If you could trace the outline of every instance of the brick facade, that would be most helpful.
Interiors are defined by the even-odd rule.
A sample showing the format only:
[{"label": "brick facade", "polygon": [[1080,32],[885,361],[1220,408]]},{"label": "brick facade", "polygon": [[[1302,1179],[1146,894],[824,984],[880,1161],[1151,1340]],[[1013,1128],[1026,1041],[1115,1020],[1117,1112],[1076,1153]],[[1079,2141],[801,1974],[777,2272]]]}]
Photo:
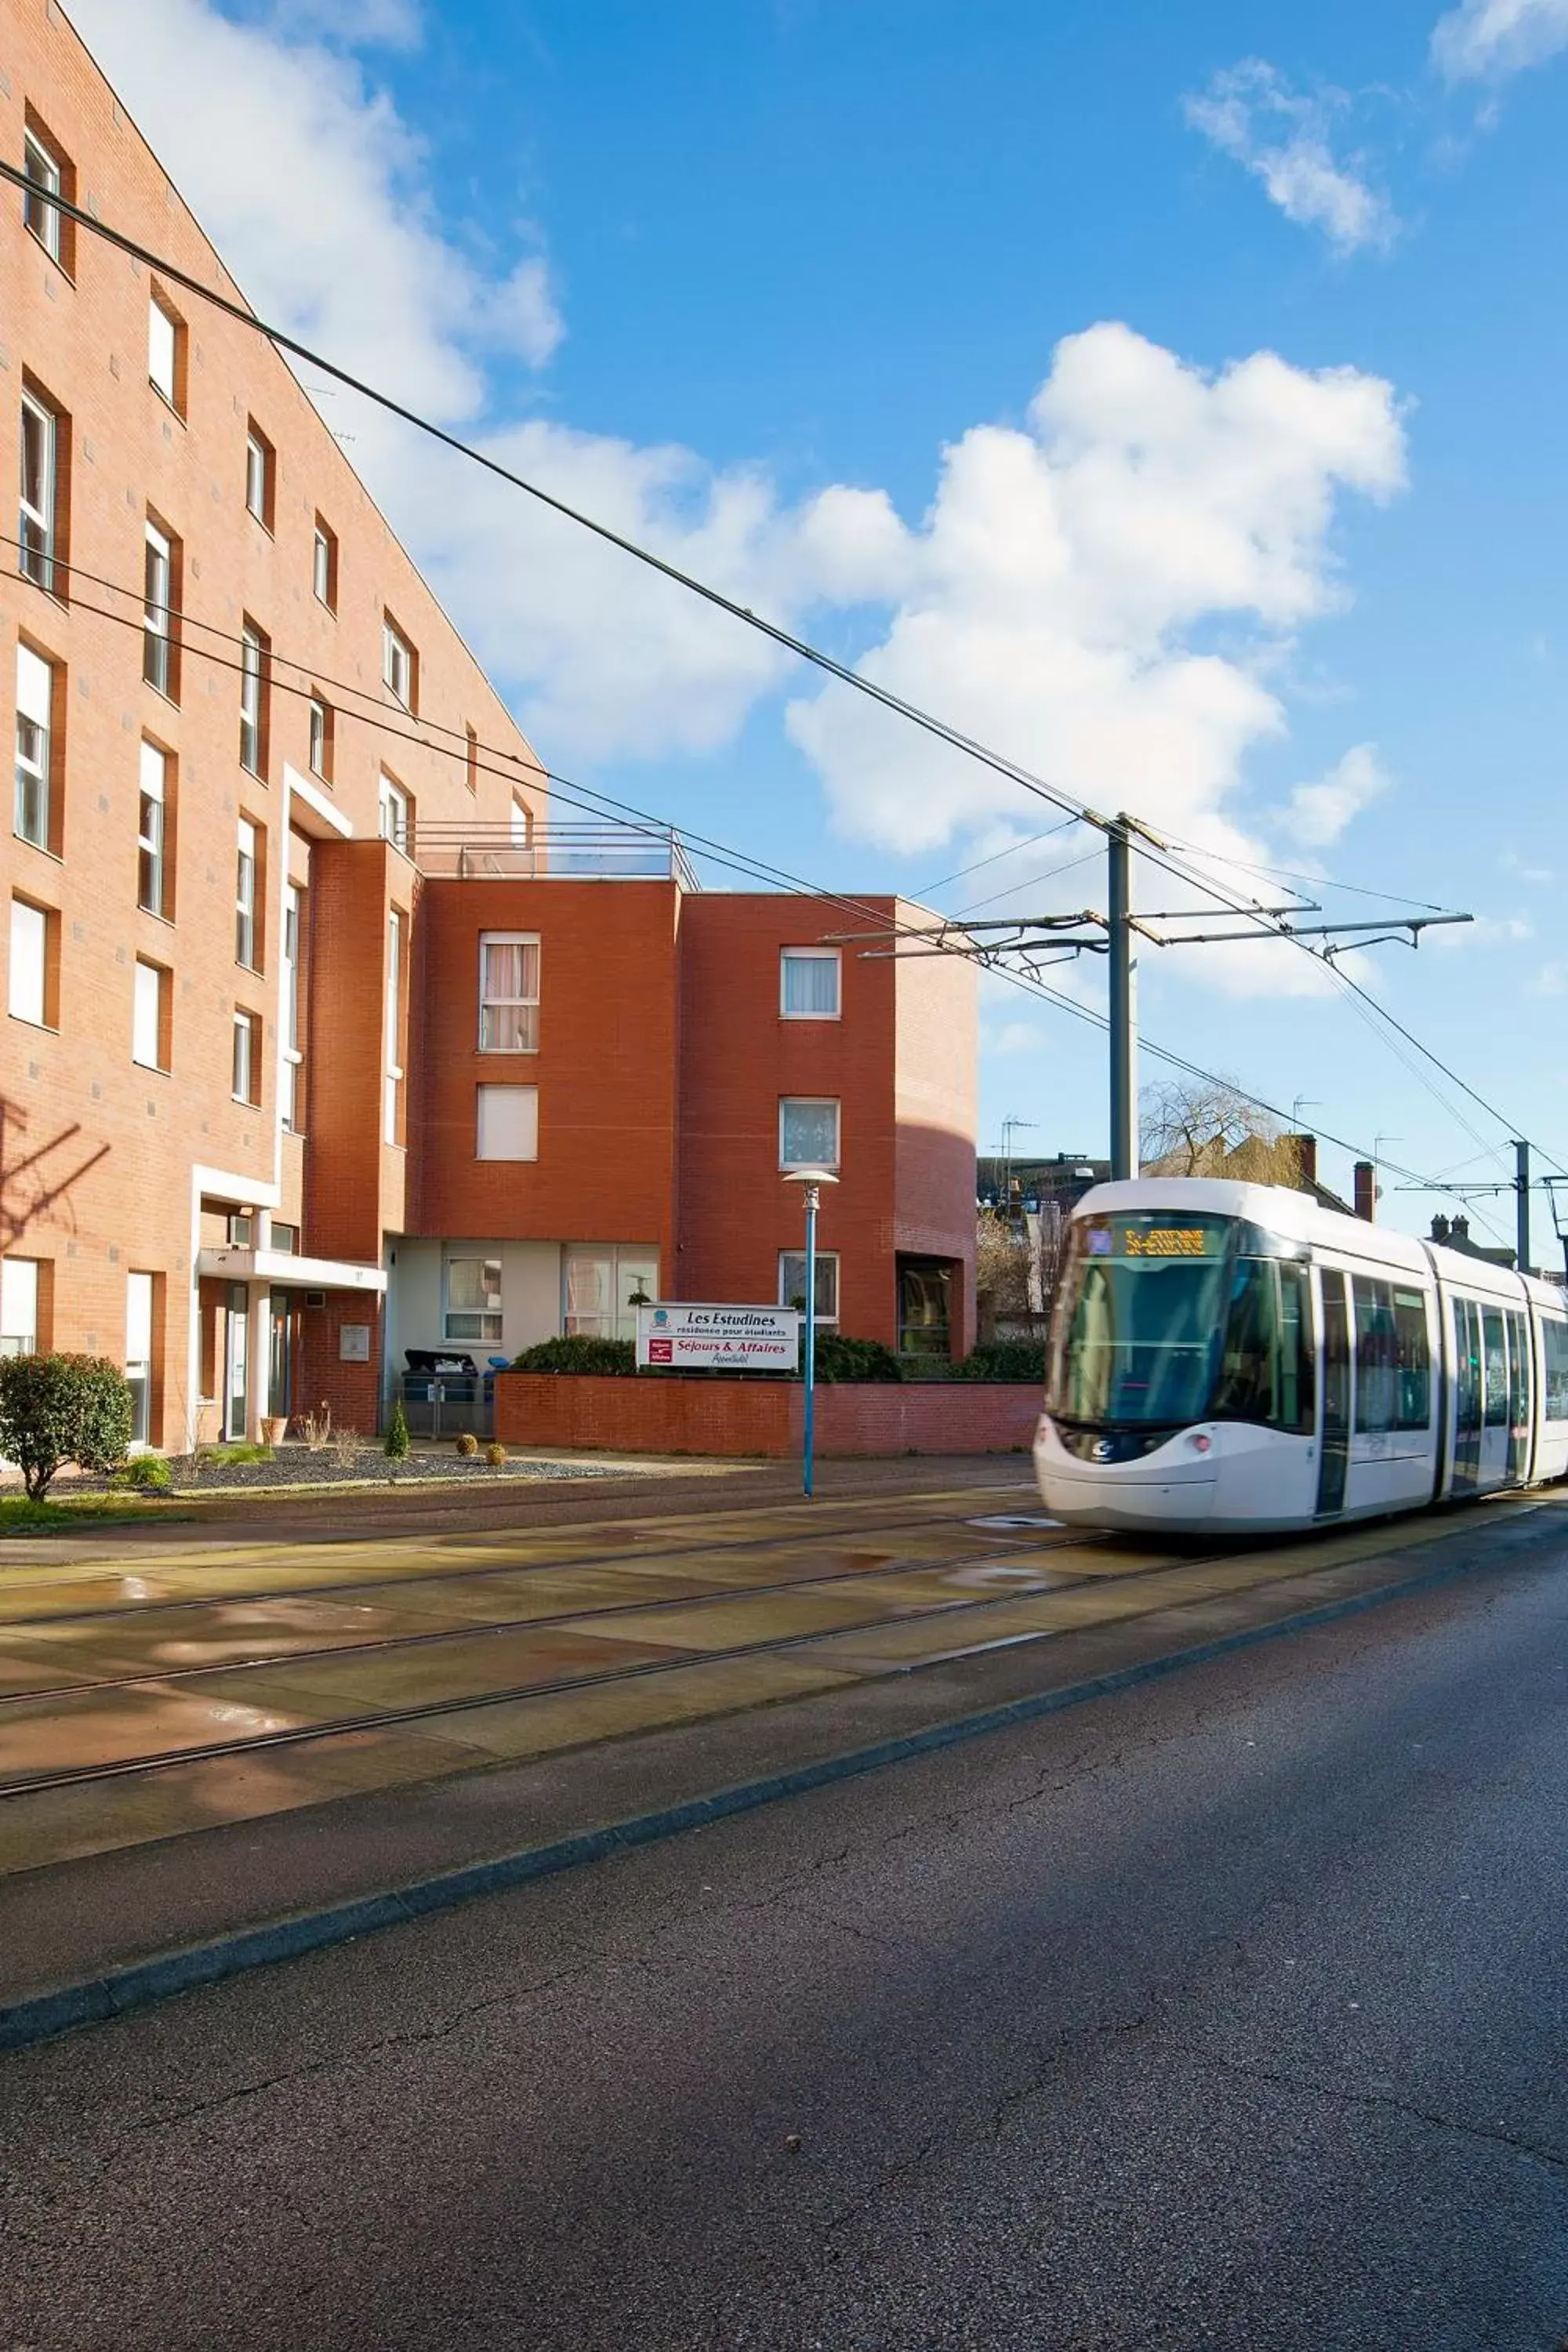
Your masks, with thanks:
[{"label": "brick facade", "polygon": [[[504,1373],[496,1380],[496,1433],[504,1442],[519,1445],[736,1458],[785,1458],[801,1453],[804,1391],[797,1382],[648,1376],[635,1379]],[[973,1454],[1028,1450],[1041,1411],[1041,1391],[1032,1384],[954,1381],[903,1385],[876,1383],[820,1385],[816,1391],[815,1451],[826,1459],[905,1454]]]}]

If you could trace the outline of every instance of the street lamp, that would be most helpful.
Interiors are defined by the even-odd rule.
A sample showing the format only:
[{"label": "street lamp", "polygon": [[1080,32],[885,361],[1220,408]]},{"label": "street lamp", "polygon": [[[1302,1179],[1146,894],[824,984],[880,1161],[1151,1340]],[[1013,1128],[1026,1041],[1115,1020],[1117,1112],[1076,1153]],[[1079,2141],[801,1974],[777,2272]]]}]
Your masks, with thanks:
[{"label": "street lamp", "polygon": [[837,1184],[838,1176],[825,1168],[805,1168],[786,1172],[784,1181],[803,1186],[806,1225],[806,1258],[803,1465],[803,1492],[808,1499],[814,1493],[813,1440],[814,1436],[816,1231],[820,1186]]}]

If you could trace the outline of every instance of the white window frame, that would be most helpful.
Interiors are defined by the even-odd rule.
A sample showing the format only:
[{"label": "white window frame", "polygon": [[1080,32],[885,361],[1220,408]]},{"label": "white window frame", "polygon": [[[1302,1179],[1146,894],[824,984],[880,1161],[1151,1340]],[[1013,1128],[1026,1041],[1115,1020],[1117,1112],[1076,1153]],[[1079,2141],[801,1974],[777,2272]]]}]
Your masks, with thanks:
[{"label": "white window frame", "polygon": [[[539,934],[514,932],[483,932],[479,938],[479,1049],[483,1054],[536,1054],[539,1049],[541,971],[542,962],[541,941]],[[490,987],[489,951],[497,948],[518,948],[533,950],[533,994],[509,996],[495,992]],[[521,1014],[516,1025],[524,1042],[510,1043],[508,1034],[513,1024],[505,1016]]]},{"label": "white window frame", "polygon": [[167,877],[165,857],[167,808],[168,755],[158,746],[142,738],[140,752],[138,856],[138,902],[142,910],[162,918],[165,915]]},{"label": "white window frame", "polygon": [[335,568],[336,541],[329,527],[318,519],[314,527],[312,559],[312,593],[325,609],[335,614]]},{"label": "white window frame", "polygon": [[408,855],[410,798],[405,790],[383,770],[381,773],[378,799],[378,827],[381,838],[388,841],[405,856]]},{"label": "white window frame", "polygon": [[282,1126],[289,1132],[300,1132],[298,1120],[304,1058],[300,1042],[301,935],[303,917],[303,894],[300,886],[289,882],[284,894],[282,949],[282,996],[283,1011],[280,1060],[279,1112]]},{"label": "white window frame", "polygon": [[401,1062],[403,977],[405,956],[405,919],[400,909],[393,908],[388,911],[386,948],[385,1000],[384,1025],[384,1071],[383,1141],[389,1146],[398,1146],[402,1089],[405,1072]]},{"label": "white window frame", "polygon": [[[475,1160],[481,1161],[514,1164],[535,1164],[539,1157],[539,1087],[501,1084],[480,1084],[476,1090]],[[527,1148],[510,1148],[513,1138],[501,1134],[502,1128],[510,1124],[514,1115],[521,1116]]]},{"label": "white window frame", "polygon": [[133,990],[132,1061],[139,1066],[156,1071],[163,1070],[163,1045],[167,973],[163,969],[139,956],[133,965]]},{"label": "white window frame", "polygon": [[148,372],[150,383],[172,409],[177,412],[178,342],[181,322],[154,292],[149,299],[148,341]]},{"label": "white window frame", "polygon": [[[792,1021],[839,1021],[842,1016],[842,956],[838,949],[784,946],[780,951],[779,1012],[782,1019]],[[788,1003],[788,966],[794,961],[832,964],[835,972],[834,1004],[831,1012],[793,1010]]]},{"label": "white window frame", "polygon": [[0,1264],[0,1358],[37,1353],[38,1349],[39,1302],[39,1261],[7,1255]]},{"label": "white window frame", "polygon": [[[33,393],[22,391],[21,408],[18,569],[23,575],[52,595],[56,587],[58,506],[58,415]],[[30,428],[37,450],[35,496],[29,492],[27,452]]]},{"label": "white window frame", "polygon": [[231,1091],[233,1100],[248,1108],[257,1108],[258,1101],[260,1022],[255,1013],[242,1007],[236,1007],[233,1018],[233,1049]]},{"label": "white window frame", "polygon": [[24,190],[24,221],[26,227],[55,262],[63,266],[63,215],[58,206],[47,199],[62,195],[64,173],[61,160],[30,127],[24,131],[24,170],[30,186]]},{"label": "white window frame", "polygon": [[[825,1271],[828,1276],[827,1286],[831,1301],[829,1308],[817,1305],[815,1320],[818,1326],[826,1323],[837,1324],[839,1319],[839,1252],[818,1250],[816,1254],[817,1285],[819,1291],[824,1287]],[[801,1248],[781,1250],[778,1255],[778,1303],[784,1307],[792,1307],[796,1291],[790,1284],[787,1269],[793,1265],[801,1268],[801,1277],[798,1292],[804,1294],[806,1253]]]},{"label": "white window frame", "polygon": [[55,682],[55,664],[18,639],[16,653],[16,694],[14,830],[17,838],[47,851],[49,847],[51,811],[52,724]]},{"label": "white window frame", "polygon": [[[462,1251],[442,1259],[442,1326],[444,1341],[450,1347],[499,1349],[503,1343],[504,1292],[504,1259],[500,1255],[492,1256]],[[474,1307],[454,1307],[451,1303],[451,1277],[454,1267],[479,1267],[480,1273],[477,1288],[485,1304]],[[453,1331],[454,1318],[479,1324],[478,1331]],[[488,1280],[491,1268],[496,1276],[493,1285]]]},{"label": "white window frame", "polygon": [[144,562],[143,679],[168,698],[171,689],[173,634],[172,625],[173,540],[151,520],[145,526]]},{"label": "white window frame", "polygon": [[[840,1166],[842,1141],[841,1099],[835,1097],[780,1097],[779,1102],[778,1125],[779,1168],[784,1171],[817,1166],[835,1171]],[[791,1109],[831,1108],[833,1113],[834,1142],[831,1155],[824,1158],[790,1156],[786,1153],[786,1119]]]},{"label": "white window frame", "polygon": [[260,829],[249,819],[242,816],[237,820],[236,880],[236,962],[247,970],[258,971],[258,897],[260,851]]},{"label": "white window frame", "polygon": [[510,835],[511,847],[528,850],[533,846],[533,820],[531,811],[527,804],[513,795],[510,804]]},{"label": "white window frame", "polygon": [[309,701],[309,764],[311,774],[322,782],[330,782],[328,748],[331,738],[331,708],[321,695],[312,694]]},{"label": "white window frame", "polygon": [[9,941],[8,1010],[11,1016],[37,1027],[48,1028],[48,990],[49,911],[15,895],[11,902]]},{"label": "white window frame", "polygon": [[[659,1297],[659,1255],[657,1245],[599,1244],[569,1244],[563,1251],[562,1264],[562,1329],[566,1335],[628,1339],[636,1338],[636,1310],[625,1302],[634,1269],[647,1295],[656,1299]],[[607,1272],[608,1307],[592,1308],[572,1305],[574,1269],[591,1264],[601,1277]]]},{"label": "white window frame", "polygon": [[411,643],[389,616],[384,614],[383,632],[383,684],[404,709],[412,712],[415,652]]},{"label": "white window frame", "polygon": [[150,1271],[127,1272],[125,1378],[132,1392],[132,1446],[146,1446],[150,1441],[156,1293],[156,1276]]},{"label": "white window frame", "polygon": [[246,510],[266,529],[270,529],[268,518],[271,489],[271,471],[275,454],[254,425],[247,426],[246,458]]},{"label": "white window frame", "polygon": [[263,635],[254,624],[246,621],[242,632],[240,761],[245,769],[259,777],[261,773],[263,688],[267,649]]}]

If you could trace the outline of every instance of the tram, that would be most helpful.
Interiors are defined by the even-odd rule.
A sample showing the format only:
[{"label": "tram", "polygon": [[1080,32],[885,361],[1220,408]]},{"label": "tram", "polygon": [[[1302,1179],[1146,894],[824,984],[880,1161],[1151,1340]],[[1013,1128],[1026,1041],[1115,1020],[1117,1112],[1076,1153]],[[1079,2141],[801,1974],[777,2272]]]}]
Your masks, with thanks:
[{"label": "tram", "polygon": [[1323,1209],[1303,1192],[1216,1180],[1148,1180],[1098,1186],[1084,1196],[1069,1220],[1048,1351],[1047,1393],[1034,1452],[1045,1507],[1067,1523],[1120,1530],[1285,1531],[1398,1513],[1568,1475],[1568,1299],[1558,1286]]}]

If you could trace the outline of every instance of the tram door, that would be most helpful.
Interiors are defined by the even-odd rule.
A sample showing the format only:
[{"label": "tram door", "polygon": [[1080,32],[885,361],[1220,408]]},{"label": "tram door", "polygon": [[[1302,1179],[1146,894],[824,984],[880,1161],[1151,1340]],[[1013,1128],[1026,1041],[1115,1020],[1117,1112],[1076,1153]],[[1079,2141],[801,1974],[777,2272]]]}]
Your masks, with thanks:
[{"label": "tram door", "polygon": [[1529,1326],[1524,1315],[1509,1310],[1507,1317],[1509,1352],[1509,1400],[1510,1418],[1506,1478],[1510,1485],[1521,1485],[1529,1478],[1531,1468],[1531,1391]]},{"label": "tram door", "polygon": [[1475,1494],[1479,1479],[1482,1423],[1482,1374],[1480,1310],[1474,1302],[1458,1297],[1452,1301],[1455,1378],[1455,1429],[1451,1492],[1456,1497]]},{"label": "tram door", "polygon": [[1505,1314],[1501,1308],[1489,1306],[1480,1309],[1483,1398],[1479,1485],[1484,1491],[1502,1485],[1507,1480],[1510,1444],[1510,1392]]},{"label": "tram door", "polygon": [[1350,1327],[1346,1275],[1336,1268],[1321,1268],[1323,1393],[1320,1442],[1319,1480],[1316,1513],[1319,1517],[1338,1514],[1344,1507],[1351,1423],[1351,1368]]}]

